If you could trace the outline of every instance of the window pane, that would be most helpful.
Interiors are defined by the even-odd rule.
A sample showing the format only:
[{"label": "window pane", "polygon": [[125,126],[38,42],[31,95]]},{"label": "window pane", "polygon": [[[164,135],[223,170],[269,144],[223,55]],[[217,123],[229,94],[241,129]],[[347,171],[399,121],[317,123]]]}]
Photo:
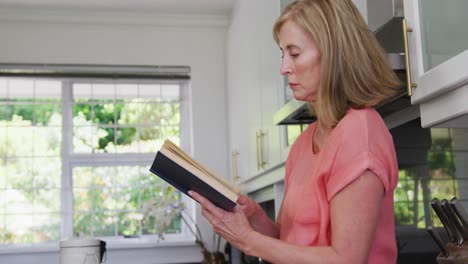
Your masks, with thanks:
[{"label": "window pane", "polygon": [[95,200],[92,205],[95,212],[112,212],[116,210],[117,208],[117,197],[114,188],[98,188],[94,189],[94,195],[96,195],[92,198],[96,198],[101,199],[97,201]]},{"label": "window pane", "polygon": [[[75,153],[92,153],[96,150],[98,150],[99,142],[99,138],[107,136],[107,132],[95,126],[87,125],[82,126],[74,126],[73,131],[73,149]],[[101,152],[105,152],[102,149]]]},{"label": "window pane", "polygon": [[150,234],[156,234],[157,230],[156,229],[156,217],[153,215],[151,215],[142,221],[142,233],[143,235]]},{"label": "window pane", "polygon": [[35,83],[35,97],[42,101],[61,101],[61,83],[60,81],[50,80],[36,80]]},{"label": "window pane", "polygon": [[109,125],[113,125],[115,122],[115,104],[113,103],[108,103],[104,104],[97,104],[93,106],[94,115],[93,118],[93,123],[98,124]]},{"label": "window pane", "polygon": [[162,88],[162,97],[166,100],[175,101],[173,100],[177,101],[180,99],[180,95],[179,86],[177,85],[162,85],[161,90]]},{"label": "window pane", "polygon": [[59,104],[40,104],[36,103],[33,107],[33,124],[37,125],[46,126],[46,125],[51,126],[55,126],[60,127],[62,122],[61,109],[61,105]]},{"label": "window pane", "polygon": [[32,217],[32,224],[31,228],[32,238],[32,242],[38,243],[43,242],[56,241],[60,240],[60,214],[57,213],[53,214],[37,214]]},{"label": "window pane", "polygon": [[141,152],[138,147],[137,133],[136,128],[126,127],[124,128],[116,128],[115,135],[115,142],[116,144],[113,149],[116,153],[136,153]]},{"label": "window pane", "polygon": [[[6,205],[6,190],[4,188],[0,188],[0,224],[3,218],[3,215],[5,211]],[[3,226],[4,225],[0,225],[0,231],[2,230]]]},{"label": "window pane", "polygon": [[140,235],[140,232],[141,214],[135,213],[119,213],[118,216],[118,235],[128,236],[135,235]]},{"label": "window pane", "polygon": [[3,211],[7,214],[31,214],[33,210],[32,209],[32,199],[31,190],[13,189],[8,189],[5,193],[5,211]]},{"label": "window pane", "polygon": [[8,93],[8,83],[9,79],[5,78],[1,78],[0,76],[0,98],[6,98]]},{"label": "window pane", "polygon": [[132,212],[132,211],[136,212],[137,211],[141,208],[140,203],[140,194],[141,193],[134,191],[139,189],[135,188],[115,188],[114,191],[113,195],[115,199],[116,205],[115,209],[119,211]]},{"label": "window pane", "polygon": [[33,212],[39,214],[50,213],[54,213],[58,214],[60,211],[61,190],[56,188],[51,188],[47,189],[38,189],[34,191],[33,204]]},{"label": "window pane", "polygon": [[171,113],[165,113],[163,112],[161,107],[162,103],[153,103],[155,102],[150,103],[140,102],[137,106],[139,109],[139,124],[146,125],[158,125],[161,123],[161,119],[164,114],[173,114]]},{"label": "window pane", "polygon": [[73,115],[74,121],[73,119],[74,124],[79,125],[92,124],[90,123],[86,122],[94,119],[93,105],[92,104],[82,103],[75,103],[73,106]]},{"label": "window pane", "polygon": [[[442,226],[440,221],[433,211],[430,205],[430,201],[434,198],[451,200],[450,199],[455,196],[464,201],[468,195],[465,180],[467,169],[466,165],[468,160],[466,155],[468,148],[468,130],[464,129],[432,128],[426,130],[419,128],[420,133],[416,136],[421,137],[421,134],[427,133],[428,140],[430,144],[427,143],[425,137],[423,140],[415,139],[416,143],[406,141],[406,156],[399,157],[404,162],[405,166],[400,169],[399,180],[398,186],[395,192],[395,215],[397,224],[404,224],[417,226],[419,228],[424,228],[430,225],[438,227]],[[411,137],[408,129],[405,137]],[[411,164],[411,160],[415,160],[417,164]],[[422,158],[426,158],[425,164]],[[406,157],[407,161],[401,158]],[[412,148],[408,147],[408,144],[412,146]]]},{"label": "window pane", "polygon": [[407,202],[399,202],[395,201],[394,207],[395,213],[395,220],[398,225],[411,225],[413,224],[412,219],[413,221],[413,211],[410,207],[410,204]]},{"label": "window pane", "polygon": [[[75,221],[74,228],[75,232],[87,232],[90,230],[83,230],[84,226],[89,225],[94,226],[95,234],[109,234],[115,231],[120,235],[140,235],[140,225],[144,225],[146,232],[155,229],[148,226],[156,223],[142,223],[143,216],[148,207],[148,202],[157,203],[163,201],[159,206],[164,213],[174,205],[180,203],[181,196],[179,192],[159,178],[151,174],[146,166],[118,166],[114,167],[78,167],[73,169],[73,178],[74,186],[73,191],[75,216]],[[180,233],[181,231],[180,225],[171,227],[173,232]],[[100,219],[106,223],[97,223],[93,221]],[[162,218],[156,221],[163,221]],[[89,214],[89,217],[84,217]]]},{"label": "window pane", "polygon": [[115,139],[116,141],[115,135],[116,137],[115,132],[116,128],[114,127],[110,127],[98,126],[98,137],[99,135],[98,141],[98,145],[95,147],[94,152],[97,153],[115,153]]},{"label": "window pane", "polygon": [[98,167],[94,168],[94,180],[93,184],[94,186],[103,187],[112,187],[114,183],[113,179],[118,172],[116,169],[116,167],[108,166],[107,167],[101,166],[102,167]]},{"label": "window pane", "polygon": [[73,233],[77,236],[93,236],[92,227],[93,229],[93,219],[91,213],[75,212],[73,216]]},{"label": "window pane", "polygon": [[[91,85],[74,84],[74,91],[81,89],[89,94],[83,92],[75,93],[81,100],[74,103],[74,117],[73,121],[74,131],[73,147],[75,153],[152,153],[165,138],[179,138],[180,132],[180,86],[175,84],[170,85],[148,84],[127,84],[123,85],[99,84],[89,84]],[[106,98],[110,100],[86,101],[86,95],[90,99],[97,98],[97,94],[100,100]]]},{"label": "window pane", "polygon": [[451,196],[449,195],[455,196],[455,186],[453,181],[451,180],[431,180],[430,183],[430,187],[431,193],[433,197],[446,197]]},{"label": "window pane", "polygon": [[163,135],[160,127],[149,127],[145,128],[142,128],[140,132],[140,140],[139,147],[142,153],[143,152],[154,152],[159,149],[162,145],[165,138],[170,138],[168,137],[163,137]]},{"label": "window pane", "polygon": [[94,172],[94,168],[92,167],[78,167],[73,169],[73,187],[76,188],[83,188],[81,187],[87,188],[91,187],[93,184],[94,179],[93,178]]},{"label": "window pane", "polygon": [[7,152],[7,156],[14,157],[31,157],[33,153],[33,129],[30,124],[20,127],[7,127],[7,144],[6,148]]},{"label": "window pane", "polygon": [[140,98],[144,98],[144,99],[149,101],[156,100],[160,100],[161,96],[161,85],[157,84],[140,84],[139,87],[139,94]]},{"label": "window pane", "polygon": [[73,98],[80,101],[83,99],[88,100],[93,98],[91,84],[87,83],[74,83],[73,86]]},{"label": "window pane", "polygon": [[[12,119],[14,111],[14,106],[8,103],[0,102],[0,127],[3,126],[11,125],[10,123]],[[0,99],[1,100],[6,100],[4,99]]]},{"label": "window pane", "polygon": [[161,123],[161,125],[172,125],[172,126],[180,124],[180,106],[179,104],[169,103],[163,103],[162,102],[160,111],[162,112]]},{"label": "window pane", "polygon": [[139,188],[143,186],[140,180],[142,177],[142,170],[147,169],[146,167],[142,169],[140,166],[119,166],[114,169],[115,172],[113,176],[113,183],[115,187],[124,187]]},{"label": "window pane", "polygon": [[138,85],[136,84],[117,84],[115,85],[116,89],[116,99],[128,99],[137,98],[138,96]]},{"label": "window pane", "polygon": [[140,120],[140,103],[136,102],[139,100],[125,100],[121,101],[118,101],[118,106],[117,106],[120,111],[120,112],[116,113],[118,114],[117,123],[118,125],[127,126],[133,126],[140,123],[139,118]]},{"label": "window pane", "polygon": [[[6,159],[2,157],[4,156],[0,154],[0,192],[4,189],[6,188],[7,174]],[[0,213],[2,212],[0,207]],[[1,153],[1,149],[0,151]]]},{"label": "window pane", "polygon": [[92,98],[101,101],[113,101],[115,98],[115,88],[114,84],[100,83],[98,84],[94,83],[96,84],[92,84]]},{"label": "window pane", "polygon": [[115,212],[106,212],[102,213],[95,213],[93,216],[94,236],[115,236],[116,234],[116,217]]},{"label": "window pane", "polygon": [[6,178],[6,188],[25,189],[29,189],[33,188],[33,175],[32,171],[33,167],[33,158],[16,158],[12,159],[10,158],[6,160],[7,171]]},{"label": "window pane", "polygon": [[11,98],[32,98],[34,93],[34,84],[33,80],[27,79],[16,79],[12,78],[9,82],[8,97]]},{"label": "window pane", "polygon": [[6,214],[5,217],[5,236],[4,243],[31,243],[34,241],[32,232],[31,231],[33,224],[33,216],[30,214]]},{"label": "window pane", "polygon": [[92,189],[73,188],[73,204],[75,213],[89,212],[91,210],[92,200]]},{"label": "window pane", "polygon": [[35,127],[31,128],[32,134],[32,156],[60,156],[61,149],[62,135],[62,130],[60,127],[40,126]]}]

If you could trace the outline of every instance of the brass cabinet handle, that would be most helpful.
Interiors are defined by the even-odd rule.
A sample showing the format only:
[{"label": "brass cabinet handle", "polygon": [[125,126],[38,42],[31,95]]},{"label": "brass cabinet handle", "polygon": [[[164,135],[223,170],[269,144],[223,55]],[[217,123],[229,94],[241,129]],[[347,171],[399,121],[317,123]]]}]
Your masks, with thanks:
[{"label": "brass cabinet handle", "polygon": [[414,29],[408,27],[407,25],[407,21],[408,20],[404,19],[402,20],[403,32],[404,45],[405,53],[405,59],[406,75],[407,79],[406,81],[407,91],[409,96],[412,96],[412,88],[416,88],[417,84],[411,82],[410,63],[409,53],[408,40],[408,32],[412,32],[413,30]]},{"label": "brass cabinet handle", "polygon": [[263,169],[266,164],[263,159],[263,136],[266,134],[259,130],[258,130],[256,134],[257,156],[257,170],[259,170]]},{"label": "brass cabinet handle", "polygon": [[232,170],[232,180],[233,182],[237,182],[238,178],[239,180],[240,178],[238,174],[238,168],[237,161],[239,154],[240,153],[236,150],[235,150],[233,151],[232,152],[232,158],[231,162]]}]

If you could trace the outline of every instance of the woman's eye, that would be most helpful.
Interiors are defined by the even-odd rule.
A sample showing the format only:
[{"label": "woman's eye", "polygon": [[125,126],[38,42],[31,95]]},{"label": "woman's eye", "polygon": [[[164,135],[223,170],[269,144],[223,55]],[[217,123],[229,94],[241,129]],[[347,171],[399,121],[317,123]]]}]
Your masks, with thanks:
[{"label": "woman's eye", "polygon": [[290,56],[294,58],[298,57],[299,55],[299,53],[291,53]]}]

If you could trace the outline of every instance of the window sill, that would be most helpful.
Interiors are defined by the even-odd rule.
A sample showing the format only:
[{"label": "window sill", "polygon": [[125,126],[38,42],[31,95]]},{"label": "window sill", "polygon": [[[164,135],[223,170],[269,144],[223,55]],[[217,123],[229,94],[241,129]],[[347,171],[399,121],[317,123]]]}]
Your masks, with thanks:
[{"label": "window sill", "polygon": [[[185,247],[199,247],[194,241],[193,239],[175,240],[160,240],[144,238],[114,238],[112,239],[105,239],[106,243],[107,243],[106,248],[109,251],[117,250],[122,249],[135,249],[158,248]],[[58,253],[60,249],[59,242],[49,242],[36,245],[31,244],[17,245],[0,245],[0,255],[17,254],[24,254],[47,253]]]}]

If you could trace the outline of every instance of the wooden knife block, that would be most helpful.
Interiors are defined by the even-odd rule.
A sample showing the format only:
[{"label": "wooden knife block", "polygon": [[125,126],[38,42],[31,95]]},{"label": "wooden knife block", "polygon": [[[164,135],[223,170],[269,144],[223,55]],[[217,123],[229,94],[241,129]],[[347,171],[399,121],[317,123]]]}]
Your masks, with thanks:
[{"label": "wooden knife block", "polygon": [[464,264],[468,263],[468,244],[466,244],[466,243],[461,246],[458,245],[453,243],[448,243],[447,246],[447,250],[449,254],[449,256],[447,257],[443,256],[442,253],[438,255],[436,259],[438,264]]}]

